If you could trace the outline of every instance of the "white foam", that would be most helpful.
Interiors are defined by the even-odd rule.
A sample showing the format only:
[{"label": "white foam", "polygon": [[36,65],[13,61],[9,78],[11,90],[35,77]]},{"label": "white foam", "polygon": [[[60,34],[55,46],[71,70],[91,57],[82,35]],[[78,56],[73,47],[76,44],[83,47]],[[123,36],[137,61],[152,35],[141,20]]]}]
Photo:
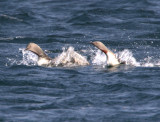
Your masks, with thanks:
[{"label": "white foam", "polygon": [[92,60],[92,64],[95,65],[100,65],[104,66],[107,65],[107,58],[105,54],[101,51],[100,50],[96,50],[95,53],[95,55],[93,55]]},{"label": "white foam", "polygon": [[[126,64],[127,65],[139,67],[156,67],[158,66],[159,68],[160,64],[160,59],[156,60],[156,58],[154,57],[148,57],[140,61],[137,61],[133,54],[130,50],[126,49],[122,50],[124,51],[120,51],[116,53],[115,53],[117,58],[121,61],[119,62],[125,62]],[[107,65],[107,56],[99,50],[95,50],[94,53],[95,51],[95,55],[92,56],[92,64],[95,65],[102,65],[103,67]]]},{"label": "white foam", "polygon": [[24,65],[37,65],[38,57],[38,56],[30,51],[24,50],[25,49],[20,49],[22,52],[23,57],[21,63]]},{"label": "white foam", "polygon": [[[54,59],[54,65],[52,66],[60,66],[69,67],[88,64],[87,58],[81,55],[75,51],[73,47],[66,48],[64,47],[61,49],[64,51],[55,58]],[[144,60],[137,61],[133,54],[130,50],[126,49],[122,50],[124,51],[120,51],[116,53],[115,53],[118,59],[120,59],[121,62],[126,62],[126,65],[134,66],[139,67],[160,67],[160,59],[158,59],[152,56],[153,57],[147,56],[149,57],[142,59]],[[23,48],[20,48],[19,50],[22,54],[22,59],[18,59],[17,55],[16,58],[7,58],[9,62],[10,63],[6,63],[6,66],[11,65],[23,65],[32,66],[37,65],[38,60],[38,56],[35,54],[29,51],[27,51]],[[105,67],[107,64],[107,58],[105,54],[99,50],[93,50],[91,49],[86,52],[90,52],[89,54],[87,53],[87,56],[91,56],[91,60],[90,62],[94,65],[99,65]]]},{"label": "white foam", "polygon": [[144,67],[160,67],[160,59],[157,59],[153,57],[149,56],[142,61],[141,62],[141,66]]},{"label": "white foam", "polygon": [[121,61],[119,62],[124,62],[127,64],[125,65],[139,66],[140,66],[140,63],[136,61],[136,60],[133,55],[133,54],[130,50],[126,49],[122,51],[121,51],[117,53],[116,52],[116,57]]},{"label": "white foam", "polygon": [[85,57],[81,55],[75,51],[74,52],[74,48],[72,47],[67,48],[69,49],[63,48],[62,49],[63,51],[59,56],[54,59],[54,65],[57,66],[64,66],[68,67],[80,65],[85,65],[89,64]]},{"label": "white foam", "polygon": [[[48,65],[51,66],[58,66],[69,67],[81,65],[87,65],[89,64],[86,58],[86,57],[83,56],[76,52],[73,47],[69,47],[68,49],[66,48],[62,48],[63,52],[57,56],[54,60],[52,65]],[[32,52],[30,51],[28,51],[22,48],[19,49],[19,50],[22,54],[22,60],[18,60],[17,58],[7,58],[11,66],[12,65],[23,65],[30,66],[39,65],[37,64],[38,60],[38,56]],[[8,66],[8,64],[5,65]]]},{"label": "white foam", "polygon": [[27,65],[28,66],[37,65],[38,57],[37,55],[29,51],[25,51],[25,49],[24,48],[20,48],[19,50],[22,54],[22,58],[20,61],[17,56],[17,58],[7,58],[9,62],[9,64],[6,64],[6,66],[11,65]]}]

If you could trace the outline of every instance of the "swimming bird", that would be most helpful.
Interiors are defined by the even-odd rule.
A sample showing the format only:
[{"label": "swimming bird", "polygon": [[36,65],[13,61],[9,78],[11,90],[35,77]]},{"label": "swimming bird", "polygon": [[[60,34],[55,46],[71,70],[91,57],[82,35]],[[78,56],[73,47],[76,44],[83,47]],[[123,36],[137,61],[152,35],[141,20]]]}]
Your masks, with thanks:
[{"label": "swimming bird", "polygon": [[95,42],[90,42],[99,49],[106,54],[107,58],[107,62],[108,66],[115,66],[120,64],[124,64],[126,62],[120,62],[120,60],[115,57],[117,56],[102,43],[103,42],[97,41],[93,41]]},{"label": "swimming bird", "polygon": [[36,54],[37,56],[38,54],[38,60],[37,64],[40,66],[57,66],[57,62],[59,62],[58,65],[66,66],[64,65],[70,66],[74,64],[75,65],[83,66],[88,65],[89,65],[89,63],[83,56],[78,53],[74,51],[74,49],[69,48],[66,53],[62,53],[62,55],[59,55],[61,56],[55,58],[51,58],[47,55],[44,52],[37,44],[33,43],[29,43],[26,48],[25,50],[31,51],[32,52]]}]

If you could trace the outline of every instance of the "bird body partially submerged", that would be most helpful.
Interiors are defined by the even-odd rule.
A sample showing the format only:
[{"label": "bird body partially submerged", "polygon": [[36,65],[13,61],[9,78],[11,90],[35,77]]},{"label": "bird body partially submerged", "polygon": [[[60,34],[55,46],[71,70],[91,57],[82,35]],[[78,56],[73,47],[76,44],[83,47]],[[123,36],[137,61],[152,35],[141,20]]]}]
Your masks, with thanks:
[{"label": "bird body partially submerged", "polygon": [[37,44],[33,43],[29,43],[27,47],[26,46],[26,50],[28,50],[38,55],[38,60],[37,64],[40,66],[50,66],[48,67],[54,66],[58,66],[56,65],[63,66],[73,66],[73,64],[78,66],[82,66],[89,65],[89,63],[83,56],[78,53],[74,51],[74,49],[71,50],[70,48],[66,51],[68,51],[67,53],[63,53],[59,56],[55,58],[53,58],[53,59],[46,55],[44,52]]},{"label": "bird body partially submerged", "polygon": [[93,42],[91,43],[99,49],[106,54],[107,58],[107,62],[108,66],[115,66],[121,64],[118,59],[117,59],[115,54],[105,46],[102,42],[98,41]]}]

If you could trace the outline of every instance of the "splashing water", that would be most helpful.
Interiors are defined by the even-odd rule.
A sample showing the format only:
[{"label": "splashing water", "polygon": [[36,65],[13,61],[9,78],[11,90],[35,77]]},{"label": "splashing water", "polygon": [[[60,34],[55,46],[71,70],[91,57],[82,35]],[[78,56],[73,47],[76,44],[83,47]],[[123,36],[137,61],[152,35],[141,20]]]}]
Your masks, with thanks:
[{"label": "splashing water", "polygon": [[[140,66],[140,63],[136,61],[136,60],[133,56],[132,52],[126,49],[122,51],[121,51],[117,53],[116,52],[116,56],[119,60],[120,58],[120,62],[126,62],[126,65],[139,66]],[[107,64],[107,56],[99,50],[98,49],[95,53],[95,55],[92,59],[94,60],[92,60],[92,64],[97,65],[101,65],[106,66]]]},{"label": "splashing water", "polygon": [[31,65],[37,65],[38,57],[38,56],[30,51],[29,51],[22,49],[23,58],[21,62],[23,63],[21,64],[28,65],[30,66]]},{"label": "splashing water", "polygon": [[151,58],[149,55],[148,57],[144,59],[141,63],[141,66],[144,67],[160,67],[160,60],[159,59],[155,59],[155,58],[151,56]]},{"label": "splashing water", "polygon": [[[57,57],[53,59],[53,64],[51,65],[49,65],[49,67],[52,66],[58,66],[69,67],[81,65],[89,65],[89,63],[86,58],[75,51],[73,47],[69,47],[68,49],[64,48],[62,48],[63,52]],[[22,53],[22,60],[8,58],[8,60],[10,63],[10,65],[15,65],[13,64],[19,65],[23,65],[30,66],[39,65],[37,64],[38,60],[38,56],[32,52],[30,51],[28,51],[24,49],[19,49]]]},{"label": "splashing water", "polygon": [[[59,57],[54,58],[54,65],[52,66],[59,66],[70,67],[74,66],[83,65],[89,64],[86,58],[75,51],[74,52],[74,48],[72,47],[67,48],[63,47],[62,49],[63,51],[62,53],[57,56]],[[116,57],[122,62],[126,62],[126,65],[141,67],[151,67],[160,66],[160,60],[155,60],[154,57],[148,57],[139,62],[137,62],[137,61],[133,55],[133,54],[130,50],[126,49],[122,50],[124,51],[120,51],[116,53]],[[13,64],[14,63],[15,63],[19,65],[26,65],[28,66],[37,65],[38,57],[37,55],[29,51],[25,51],[24,49],[18,49],[22,51],[23,58],[21,61],[11,60]],[[92,56],[91,61],[93,65],[100,65],[103,67],[105,67],[107,64],[107,57],[104,53],[99,50],[94,51],[95,55]],[[76,63],[78,62],[79,64]]]},{"label": "splashing water", "polygon": [[[21,48],[20,47],[19,51],[22,52],[22,60],[17,59],[13,58],[7,58],[9,62],[10,65],[16,65],[14,64],[19,65],[23,65],[30,66],[37,65],[38,57],[38,56],[30,51],[26,51],[25,49]],[[5,65],[8,66],[8,64]]]},{"label": "splashing water", "polygon": [[107,58],[105,54],[99,50],[95,51],[95,54],[92,58],[92,64],[95,65],[99,65],[106,66],[107,64]]},{"label": "splashing water", "polygon": [[[160,60],[155,58],[156,57],[149,57],[149,56],[146,58],[138,62],[137,61],[133,55],[133,54],[130,50],[126,49],[124,49],[124,50],[117,53],[116,52],[116,56],[120,61],[121,62],[125,62],[126,64],[127,65],[139,67],[160,67]],[[104,68],[107,64],[107,56],[99,50],[97,50],[96,52],[95,50],[95,54],[92,58],[92,64],[95,65],[102,65]]]},{"label": "splashing water", "polygon": [[133,54],[130,50],[126,49],[122,51],[121,51],[117,53],[116,52],[116,57],[121,61],[119,62],[124,62],[127,64],[125,65],[139,66],[140,66],[140,63],[136,61],[136,60],[133,56]]},{"label": "splashing water", "polygon": [[[55,58],[54,57],[54,62],[53,66],[58,66],[69,67],[81,65],[87,65],[89,64],[86,58],[75,51],[73,47],[69,47],[68,49],[64,47],[62,48],[63,52],[60,54]],[[160,61],[158,58],[157,60],[153,57],[148,57],[138,62],[136,60],[133,55],[133,54],[130,50],[126,49],[125,50],[117,52],[116,55],[117,58],[120,59],[121,62],[126,62],[126,65],[141,67],[158,67],[156,66],[160,67]],[[9,65],[14,65],[14,64],[18,65],[22,65],[31,66],[37,65],[38,60],[38,56],[32,52],[30,51],[26,51],[25,49],[21,48],[20,47],[19,51],[22,52],[22,60],[17,59],[13,58],[7,58],[8,62],[9,60]],[[93,50],[89,51],[92,52],[91,57],[91,63],[94,65],[99,65],[103,67],[105,67],[107,64],[107,57],[104,53],[99,50]],[[6,65],[7,66],[8,66],[7,62]]]},{"label": "splashing water", "polygon": [[81,65],[87,65],[89,64],[85,57],[76,52],[75,52],[73,47],[69,47],[66,51],[66,48],[62,48],[63,52],[57,57],[54,59],[54,65],[57,66],[62,66],[67,67]]}]

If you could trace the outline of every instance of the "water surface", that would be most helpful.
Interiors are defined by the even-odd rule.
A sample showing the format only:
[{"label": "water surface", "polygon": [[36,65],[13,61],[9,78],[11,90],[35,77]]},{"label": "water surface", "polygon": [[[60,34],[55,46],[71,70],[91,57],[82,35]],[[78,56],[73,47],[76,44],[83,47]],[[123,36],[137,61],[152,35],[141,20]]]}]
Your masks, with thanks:
[{"label": "water surface", "polygon": [[[0,121],[77,121],[93,121],[97,122],[110,121],[160,121],[160,74],[160,57],[159,53],[160,49],[160,2],[157,0],[107,0],[88,0],[86,1],[82,0],[76,1],[72,0],[68,1],[62,0],[27,0],[29,1],[21,0],[1,0],[0,3],[0,88]],[[50,68],[37,66],[35,62],[26,58],[23,51],[29,42],[34,42],[41,46],[50,57],[57,57],[62,53],[64,48],[74,47],[75,51],[86,57],[90,64],[89,66],[61,67],[54,67]],[[128,61],[129,65],[124,65],[114,68],[106,68],[106,56],[89,43],[92,41],[102,41],[104,44],[118,55],[123,55],[123,59]],[[32,53],[27,55],[32,57]],[[33,54],[33,59],[37,58]]]}]

